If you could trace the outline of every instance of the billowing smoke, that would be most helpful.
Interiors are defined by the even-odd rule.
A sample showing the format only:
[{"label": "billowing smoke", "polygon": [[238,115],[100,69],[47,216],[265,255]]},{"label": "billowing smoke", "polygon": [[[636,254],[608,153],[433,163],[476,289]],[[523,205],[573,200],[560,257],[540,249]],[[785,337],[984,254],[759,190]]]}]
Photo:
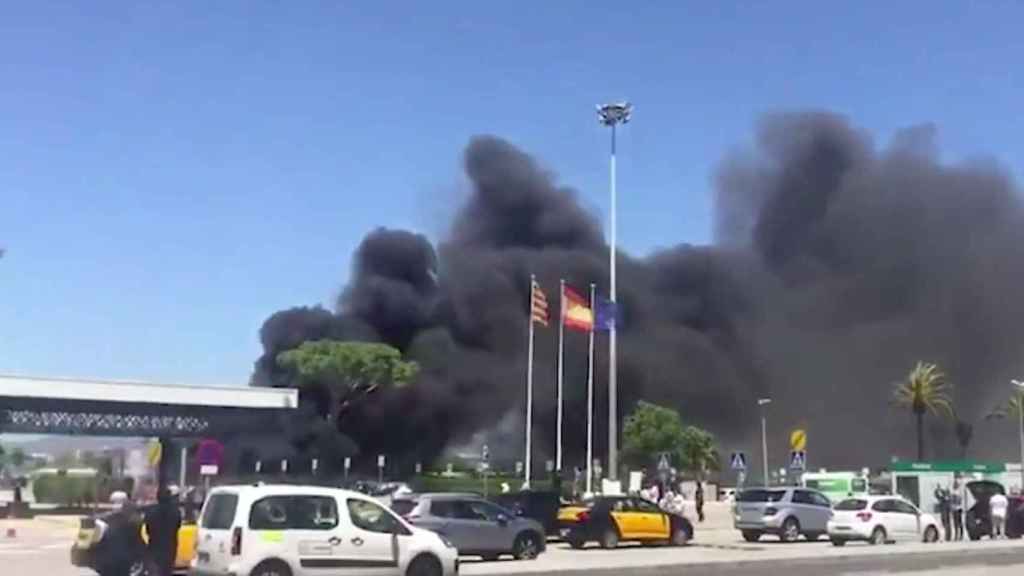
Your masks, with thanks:
[{"label": "billowing smoke", "polygon": [[[1008,380],[1022,371],[1019,327],[1024,325],[1024,307],[1015,290],[1024,284],[1024,262],[1016,253],[1024,238],[1020,197],[1011,178],[989,161],[953,166],[940,161],[931,128],[907,129],[882,148],[840,117],[824,113],[771,115],[760,124],[754,146],[724,160],[716,177],[716,237],[713,246],[682,245],[641,258],[620,253],[620,415],[641,398],[677,407],[687,421],[710,429],[722,440],[722,449],[755,451],[759,426],[756,398],[770,396],[771,452],[784,454],[789,429],[807,427],[812,466],[867,465],[913,455],[913,426],[909,415],[890,406],[891,388],[918,360],[935,361],[949,374],[961,418],[976,424],[975,455],[1009,456],[1012,434],[982,417],[1009,392]],[[480,136],[469,143],[464,161],[472,192],[437,249],[422,235],[382,228],[369,234],[356,251],[351,279],[333,311],[299,307],[272,315],[260,331],[265,353],[256,363],[255,385],[289,385],[288,376],[275,366],[274,356],[307,340],[326,338],[386,341],[422,365],[414,385],[373,399],[347,417],[342,427],[368,454],[383,450],[428,459],[447,446],[483,436],[497,455],[518,456],[522,445],[521,415],[524,406],[529,278],[533,273],[556,305],[559,278],[585,293],[592,281],[602,295],[607,293],[607,248],[597,219],[533,159],[501,139]],[[582,462],[585,426],[586,336],[569,332],[566,341],[566,448],[571,464]],[[557,329],[538,329],[535,363],[537,457],[553,451]],[[606,444],[607,342],[598,336],[596,448],[602,454]],[[939,456],[957,453],[952,424],[932,419],[929,442]]]}]

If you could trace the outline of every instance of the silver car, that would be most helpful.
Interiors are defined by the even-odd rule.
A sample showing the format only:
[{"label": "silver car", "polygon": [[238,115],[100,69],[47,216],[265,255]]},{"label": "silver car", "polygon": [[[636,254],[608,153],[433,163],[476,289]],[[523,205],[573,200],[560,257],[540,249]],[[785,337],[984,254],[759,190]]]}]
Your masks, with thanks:
[{"label": "silver car", "polygon": [[400,497],[393,502],[392,509],[415,526],[432,530],[444,536],[452,542],[461,556],[480,556],[487,560],[497,559],[502,555],[508,554],[518,559],[534,559],[545,550],[546,544],[544,528],[539,522],[531,519],[518,517],[511,512],[479,496],[464,494],[427,493]]},{"label": "silver car", "polygon": [[744,539],[749,542],[756,542],[765,534],[777,535],[783,542],[795,542],[802,535],[812,542],[827,533],[827,525],[832,515],[831,503],[825,495],[815,490],[803,488],[780,487],[745,489],[737,495],[734,510],[734,527],[741,531]]}]

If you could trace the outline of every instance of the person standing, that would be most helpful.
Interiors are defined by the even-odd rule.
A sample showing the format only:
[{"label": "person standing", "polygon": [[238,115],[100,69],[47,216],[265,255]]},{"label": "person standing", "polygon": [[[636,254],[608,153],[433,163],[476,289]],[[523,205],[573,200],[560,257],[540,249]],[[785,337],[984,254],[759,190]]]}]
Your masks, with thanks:
[{"label": "person standing", "polygon": [[172,576],[178,545],[178,533],[181,523],[181,516],[175,497],[168,491],[162,489],[158,496],[158,504],[147,513],[145,522],[149,540],[148,550],[152,561],[156,566],[159,576]]},{"label": "person standing", "polygon": [[934,495],[936,502],[936,511],[940,516],[943,527],[944,535],[944,540],[951,541],[951,518],[950,499],[949,492],[940,485],[935,488]]},{"label": "person standing", "polygon": [[964,539],[964,501],[963,488],[958,481],[955,480],[950,498],[950,506],[952,515],[952,519],[954,531],[954,540],[961,541]]},{"label": "person standing", "polygon": [[991,538],[994,539],[1005,536],[1005,529],[1008,504],[1008,499],[1001,493],[996,493],[989,500],[990,513],[992,528]]},{"label": "person standing", "polygon": [[695,501],[696,509],[699,522],[704,522],[705,518],[704,509],[704,491],[701,480],[698,480],[696,484]]}]

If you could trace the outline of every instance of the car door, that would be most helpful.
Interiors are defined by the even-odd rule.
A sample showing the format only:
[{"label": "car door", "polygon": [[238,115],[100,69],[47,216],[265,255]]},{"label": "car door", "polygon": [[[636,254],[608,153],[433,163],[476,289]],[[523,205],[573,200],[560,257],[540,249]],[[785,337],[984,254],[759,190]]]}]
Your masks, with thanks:
[{"label": "car door", "polygon": [[481,551],[500,552],[508,552],[512,551],[515,538],[517,534],[515,531],[516,527],[512,525],[511,512],[483,499],[466,501],[474,514],[484,520],[484,524],[479,534],[481,541]]},{"label": "car door", "polygon": [[476,512],[466,499],[452,499],[433,501],[432,506],[440,505],[445,517],[443,532],[453,543],[461,554],[472,554],[485,553],[491,550],[493,535],[489,533],[491,526],[486,517]]},{"label": "car door", "polygon": [[893,506],[899,525],[900,534],[902,539],[908,541],[919,541],[922,537],[922,530],[919,511],[912,505],[908,502],[901,500],[893,500]]},{"label": "car door", "polygon": [[827,532],[827,525],[832,515],[832,503],[825,495],[819,492],[812,491],[808,491],[813,519],[813,525],[806,528],[806,530],[821,533]]},{"label": "car door", "polygon": [[337,503],[331,496],[276,495],[262,498],[253,503],[250,513],[248,525],[264,556],[288,558],[296,567],[299,576],[334,576],[342,564],[342,533],[339,525]]},{"label": "car door", "polygon": [[340,576],[399,576],[398,562],[400,549],[399,537],[407,537],[411,534],[393,513],[380,504],[370,499],[357,498],[349,496],[345,500],[343,509],[347,512],[348,526],[342,542],[343,558],[339,571],[331,573]]},{"label": "car door", "polygon": [[631,510],[629,499],[616,497],[609,499],[608,506],[610,514],[619,530],[621,538],[625,540],[636,539],[640,537],[641,529],[638,519],[638,515]]},{"label": "car door", "polygon": [[908,527],[904,518],[898,512],[896,506],[896,499],[892,498],[884,498],[875,502],[872,507],[872,512],[876,523],[880,525],[885,529],[888,539],[893,540],[902,540],[908,537],[906,533]]},{"label": "car door", "polygon": [[815,510],[813,506],[810,491],[798,489],[792,492],[789,505],[791,512],[797,519],[800,525],[801,530],[805,532],[810,532],[815,530]]},{"label": "car door", "polygon": [[641,498],[635,498],[631,500],[633,510],[637,514],[638,530],[640,536],[646,539],[669,539],[670,523],[667,514],[662,511],[656,504]]}]

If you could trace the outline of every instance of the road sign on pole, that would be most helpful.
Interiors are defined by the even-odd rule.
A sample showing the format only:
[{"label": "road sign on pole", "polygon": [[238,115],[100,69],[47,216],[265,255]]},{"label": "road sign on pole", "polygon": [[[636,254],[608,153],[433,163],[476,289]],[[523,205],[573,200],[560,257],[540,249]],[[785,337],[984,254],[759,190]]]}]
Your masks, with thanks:
[{"label": "road sign on pole", "polygon": [[747,468],[746,457],[743,452],[733,452],[730,458],[730,465],[731,469],[738,471],[745,471]]},{"label": "road sign on pole", "polygon": [[792,452],[806,452],[807,436],[806,430],[801,429],[797,429],[792,431],[790,438],[790,447]]},{"label": "road sign on pole", "polygon": [[482,445],[482,450],[481,455],[482,461],[487,462],[489,461],[489,448],[487,444]]},{"label": "road sign on pole", "polygon": [[806,452],[802,451],[792,451],[790,455],[790,468],[794,470],[804,470],[806,467]]}]

